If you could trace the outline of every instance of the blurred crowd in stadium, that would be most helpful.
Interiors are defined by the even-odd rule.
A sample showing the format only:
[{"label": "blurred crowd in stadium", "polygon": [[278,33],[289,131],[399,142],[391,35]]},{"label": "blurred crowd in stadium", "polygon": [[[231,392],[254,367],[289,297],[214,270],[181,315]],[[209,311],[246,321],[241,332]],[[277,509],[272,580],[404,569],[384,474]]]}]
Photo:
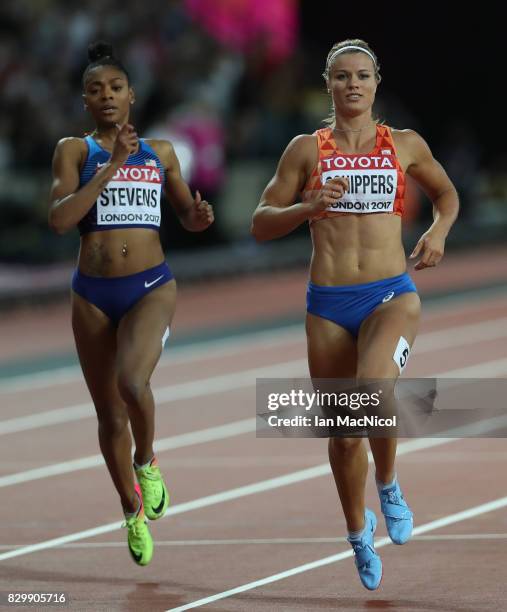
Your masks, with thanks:
[{"label": "blurred crowd in stadium", "polygon": [[[330,110],[321,74],[325,56],[309,52],[301,36],[299,3],[295,0],[105,0],[3,0],[0,7],[0,202],[5,213],[2,221],[9,226],[9,244],[0,248],[0,260],[15,260],[25,253],[34,258],[34,241],[49,244],[45,226],[46,202],[52,152],[58,139],[71,135],[80,136],[93,127],[83,109],[81,81],[88,43],[100,39],[110,41],[128,69],[137,95],[133,121],[141,135],[170,138],[175,144],[187,180],[217,206],[217,229],[207,238],[208,242],[230,241],[237,226],[220,226],[220,207],[240,197],[242,181],[253,191],[274,171],[274,162],[290,139],[298,133],[314,131]],[[504,180],[481,173],[481,152],[464,125],[456,123],[440,142],[430,143],[460,190],[466,213],[469,202],[480,197],[505,202],[507,187]],[[420,126],[387,83],[378,94],[377,114],[395,126],[416,128]],[[246,219],[260,193],[251,193],[238,224]],[[49,259],[67,256],[67,250],[41,249]],[[334,41],[329,39],[324,47],[324,55]],[[259,180],[249,182],[252,172]]]},{"label": "blurred crowd in stadium", "polygon": [[[294,63],[282,63],[296,48],[290,41],[274,57],[271,41],[261,34],[249,47],[234,49],[208,33],[205,13],[199,10],[199,2],[155,0],[142,4],[136,0],[44,1],[18,1],[2,3],[0,14],[2,33],[0,42],[1,128],[0,163],[3,168],[47,169],[55,143],[61,136],[82,134],[92,126],[83,109],[81,82],[88,44],[98,39],[110,40],[129,71],[136,93],[135,122],[141,134],[156,127],[189,137],[191,123],[200,138],[199,149],[204,150],[207,160],[199,175],[202,189],[215,188],[222,178],[224,146],[232,156],[278,155],[281,146],[300,126],[293,122],[294,115],[303,110],[300,99],[292,94],[296,86]],[[296,43],[297,8],[295,2],[281,2],[288,8],[265,36],[282,35],[284,27],[292,28],[292,43]]]}]

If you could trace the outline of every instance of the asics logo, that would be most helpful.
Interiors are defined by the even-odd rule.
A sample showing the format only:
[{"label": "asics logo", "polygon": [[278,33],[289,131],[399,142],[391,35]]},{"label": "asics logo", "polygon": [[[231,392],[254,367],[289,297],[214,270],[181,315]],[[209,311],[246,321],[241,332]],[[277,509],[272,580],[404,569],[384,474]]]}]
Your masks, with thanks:
[{"label": "asics logo", "polygon": [[155,508],[152,507],[153,512],[157,514],[161,512],[164,506],[165,502],[165,491],[163,488],[162,494],[162,498],[160,504]]},{"label": "asics logo", "polygon": [[394,296],[394,291],[392,291],[386,295],[383,299],[382,302],[384,303],[390,301]]},{"label": "asics logo", "polygon": [[163,275],[161,275],[154,280],[150,282],[145,281],[144,285],[146,289],[147,288],[151,287],[153,285],[161,279],[163,278]]}]

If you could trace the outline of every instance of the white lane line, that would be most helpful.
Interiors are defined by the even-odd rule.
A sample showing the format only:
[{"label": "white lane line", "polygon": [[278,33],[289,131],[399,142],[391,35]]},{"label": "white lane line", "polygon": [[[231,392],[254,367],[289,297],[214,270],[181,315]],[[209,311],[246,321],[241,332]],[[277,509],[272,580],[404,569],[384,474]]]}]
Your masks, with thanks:
[{"label": "white lane line", "polygon": [[[347,543],[347,538],[327,537],[329,538],[264,538],[209,540],[156,540],[157,548],[163,547],[212,546],[255,546],[259,545],[280,546],[295,544],[299,545],[308,544],[343,544]],[[507,533],[454,533],[452,534],[426,535],[416,535],[411,538],[410,542],[421,542],[450,541],[464,542],[482,540],[507,540]],[[125,542],[122,540],[118,542],[84,542],[73,544],[63,544],[59,547],[71,550],[84,550],[98,548],[125,548]],[[0,550],[13,550],[17,548],[22,548],[27,544],[0,544]]]},{"label": "white lane line", "polygon": [[[264,545],[294,545],[347,543],[347,539],[343,537],[308,537],[306,538],[268,538],[246,539],[184,540],[156,541],[156,547],[163,547],[225,546]],[[475,533],[471,534],[416,535],[411,538],[410,542],[441,541],[466,541],[489,540],[500,540],[507,539],[507,533]],[[68,549],[96,549],[125,548],[125,541],[116,541],[114,542],[88,542],[64,544],[59,548]],[[26,546],[26,544],[14,544],[10,545],[0,545],[0,550],[10,550]]]},{"label": "white lane line", "polygon": [[461,378],[465,379],[476,378],[495,378],[507,375],[507,358],[504,358],[478,364],[464,367],[448,371],[442,374],[437,373],[425,376],[425,378],[442,378],[457,379]]},{"label": "white lane line", "polygon": [[[170,437],[155,442],[155,449],[159,452],[206,442],[220,440],[256,430],[256,422],[254,418],[243,420],[220,426]],[[102,455],[99,454],[41,467],[0,477],[0,488],[53,476],[70,473],[75,471],[94,468],[104,463]],[[429,378],[447,378],[451,379],[470,378],[477,378],[487,375],[491,377],[499,376],[507,372],[507,359],[437,373],[429,376]],[[307,365],[305,359],[270,367],[270,377],[276,376],[276,372],[290,370],[289,374],[293,375],[298,367]],[[229,377],[220,376],[216,387],[212,385],[206,387],[210,379],[205,380],[205,395],[216,389],[223,391],[222,385],[235,382]],[[183,391],[190,393],[190,397],[194,397],[195,390],[187,383],[182,383]],[[254,382],[250,380],[245,386],[249,386]],[[278,366],[282,370],[277,370]]]},{"label": "white lane line", "polygon": [[14,433],[62,423],[67,423],[91,417],[95,414],[93,404],[90,402],[69,406],[65,408],[51,410],[20,417],[0,421],[0,435]]},{"label": "white lane line", "polygon": [[[254,431],[256,426],[256,418],[250,418],[228,423],[223,425],[172,436],[155,441],[155,451],[160,452],[228,438]],[[26,482],[96,467],[105,464],[102,454],[90,456],[58,463],[5,476],[0,477],[0,488]]]},{"label": "white lane line", "polygon": [[[301,375],[302,371],[307,371],[307,359],[301,359],[282,363],[277,363],[270,365],[181,383],[174,384],[159,388],[153,390],[157,405],[174,401],[206,396],[215,393],[226,392],[255,385],[255,378],[294,376]],[[29,430],[46,426],[70,422],[95,416],[93,404],[89,402],[81,404],[6,420],[0,422],[0,435]]]},{"label": "white lane line", "polygon": [[[199,498],[170,507],[163,518],[214,505],[239,498],[314,478],[328,473],[330,469],[326,463],[322,465],[291,473],[284,476],[277,477]],[[0,554],[0,561],[59,546],[63,544],[80,540],[114,531],[121,526],[122,522],[114,522],[102,526],[71,534]]]},{"label": "white lane line", "polygon": [[442,349],[447,349],[474,343],[500,339],[507,337],[507,317],[497,319],[436,331],[423,334],[415,340],[412,356],[416,355],[419,351],[423,352],[430,352]]},{"label": "white lane line", "polygon": [[[315,569],[334,563],[353,556],[353,551],[350,549],[334,555],[328,556],[252,582],[240,586],[178,607],[169,609],[165,612],[182,612],[214,602],[269,584]],[[465,510],[454,514],[449,515],[414,528],[414,535],[420,534],[475,517],[507,506],[507,496]],[[376,549],[389,545],[391,540],[385,537],[375,542]]]},{"label": "white lane line", "polygon": [[[267,348],[278,347],[282,344],[296,344],[305,341],[304,325],[302,321],[301,325],[292,325],[270,330],[250,332],[232,337],[199,342],[186,346],[169,347],[162,355],[156,368],[171,367],[195,361],[201,361],[245,353],[257,347]],[[82,373],[79,366],[67,366],[60,368],[28,374],[23,374],[0,380],[0,393],[11,393],[27,391],[63,384],[83,381]]]},{"label": "white lane line", "polygon": [[[296,377],[302,374],[296,370],[300,369],[307,372],[306,360],[302,359],[275,365],[281,368],[280,373],[274,373],[274,365],[262,368],[257,368],[191,381],[169,385],[161,388],[154,388],[155,400],[160,403],[203,396],[212,393],[217,393],[250,386],[247,377],[260,378],[271,378],[287,376]],[[41,412],[21,417],[0,421],[0,435],[19,432],[41,427],[76,421],[94,416],[95,412],[91,401],[59,409]],[[486,376],[491,377],[499,376],[507,372],[507,360],[496,360],[483,364],[482,370],[477,370],[476,377]],[[432,334],[441,332],[432,332],[420,336],[418,340],[421,346],[415,345],[414,355],[433,351],[431,343],[425,339],[432,336],[440,349],[447,347],[443,340],[444,336],[439,336],[439,341]],[[450,338],[451,346],[454,337],[463,337],[463,346],[469,342],[460,332],[464,329],[470,329],[471,326],[460,326],[445,331],[451,334]],[[466,377],[470,368],[476,368],[476,366],[454,370],[448,377]],[[475,332],[471,336],[471,342],[475,344],[478,326],[487,325],[490,331],[490,322],[474,325]],[[295,371],[289,371],[292,366]]]},{"label": "white lane line", "polygon": [[[282,342],[289,344],[295,344],[305,341],[304,324],[302,320],[300,324],[292,324],[277,328],[258,331],[248,332],[224,338],[200,341],[184,346],[169,347],[167,351],[163,353],[158,367],[163,367],[183,364],[197,360],[203,360],[243,353],[259,345],[267,348],[278,345]],[[83,382],[81,368],[76,365],[62,367],[25,374],[16,375],[5,379],[0,379],[0,394],[5,393],[29,392],[36,389],[77,382]],[[440,333],[449,336],[454,335],[455,341],[461,343],[466,331],[455,334],[456,329],[463,329],[475,334],[482,324],[496,326],[505,324],[503,319],[487,321],[429,333],[434,334],[437,342],[441,340]],[[425,304],[426,320],[430,322],[441,317],[445,310],[445,305],[441,303],[432,304]],[[487,328],[486,332],[487,338],[478,337],[478,340],[489,339],[489,332]],[[422,341],[418,339],[415,349],[415,353]],[[473,314],[477,309],[472,308],[467,314]],[[453,308],[452,304],[448,307]]]},{"label": "white lane line", "polygon": [[[164,518],[211,506],[258,493],[275,489],[319,477],[330,473],[330,467],[327,462],[313,467],[228,490],[196,499],[173,506],[168,509]],[[115,522],[45,541],[0,554],[0,561],[56,547],[68,543],[111,532],[121,527],[122,522]],[[442,445],[459,439],[459,438],[443,438],[417,439],[398,444],[397,456]],[[504,426],[507,422],[507,415],[486,420],[474,425],[474,430],[478,433],[486,433]],[[445,431],[441,434],[456,435],[461,431],[466,432],[467,427]],[[372,463],[372,454],[368,451],[368,461]]]},{"label": "white lane line", "polygon": [[413,540],[418,541],[452,541],[485,540],[490,540],[507,539],[507,533],[476,533],[472,534],[452,534],[430,535],[417,535],[413,537]]},{"label": "white lane line", "polygon": [[[278,347],[282,344],[296,344],[305,341],[304,328],[303,324],[287,326],[277,329],[243,334],[229,338],[199,342],[189,346],[169,348],[163,355],[157,367],[161,368],[214,358],[230,356],[247,352],[259,346],[263,348]],[[507,337],[507,317],[495,319],[422,334],[416,340],[413,355],[484,341]],[[0,381],[0,394],[30,391],[60,384],[82,381],[81,369],[76,365],[52,370],[16,376]]]}]

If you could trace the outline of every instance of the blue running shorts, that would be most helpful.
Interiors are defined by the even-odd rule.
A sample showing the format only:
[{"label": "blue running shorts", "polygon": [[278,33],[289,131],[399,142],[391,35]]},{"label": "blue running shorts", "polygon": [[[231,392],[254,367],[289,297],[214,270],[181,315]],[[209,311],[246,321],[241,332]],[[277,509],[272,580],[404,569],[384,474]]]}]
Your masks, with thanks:
[{"label": "blue running shorts", "polygon": [[310,281],[307,290],[307,312],[325,319],[330,320],[346,329],[356,339],[362,323],[378,306],[404,293],[417,292],[416,286],[406,271],[405,273],[397,276],[368,283],[345,286],[326,286],[316,285]]},{"label": "blue running shorts", "polygon": [[74,272],[72,280],[72,289],[84,299],[93,304],[107,315],[116,326],[124,315],[128,311],[144,296],[158,287],[175,278],[165,261],[159,265],[132,275],[117,277],[92,277],[84,274],[77,269]]}]

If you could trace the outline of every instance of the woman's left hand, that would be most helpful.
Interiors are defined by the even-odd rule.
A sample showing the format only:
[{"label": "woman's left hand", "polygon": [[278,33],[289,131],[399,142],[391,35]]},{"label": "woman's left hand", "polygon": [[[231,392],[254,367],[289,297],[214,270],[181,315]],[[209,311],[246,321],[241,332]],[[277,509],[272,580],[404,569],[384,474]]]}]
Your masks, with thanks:
[{"label": "woman's left hand", "polygon": [[202,199],[198,190],[196,193],[194,200],[194,231],[201,231],[207,229],[214,221],[214,215],[212,206],[207,201]]},{"label": "woman's left hand", "polygon": [[445,236],[433,230],[429,230],[422,235],[409,258],[414,259],[420,255],[421,258],[414,267],[415,270],[419,270],[430,267],[435,267],[443,257],[445,245]]}]

